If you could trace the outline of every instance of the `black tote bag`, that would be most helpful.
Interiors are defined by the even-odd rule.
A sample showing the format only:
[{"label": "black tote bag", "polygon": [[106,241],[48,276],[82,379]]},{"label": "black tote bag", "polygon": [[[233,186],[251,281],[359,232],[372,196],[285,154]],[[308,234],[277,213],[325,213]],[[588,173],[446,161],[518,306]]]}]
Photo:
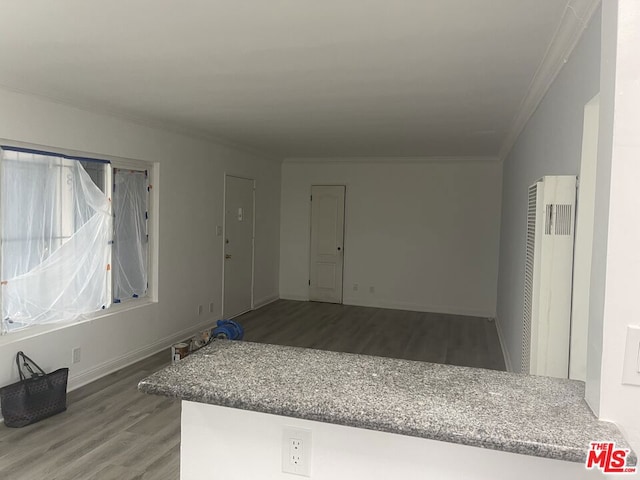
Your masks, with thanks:
[{"label": "black tote bag", "polygon": [[[34,362],[21,351],[16,356],[20,381],[0,389],[0,406],[5,425],[9,427],[23,427],[66,410],[66,403],[68,368],[62,368],[47,374]],[[24,367],[32,377],[28,378],[23,371]]]}]

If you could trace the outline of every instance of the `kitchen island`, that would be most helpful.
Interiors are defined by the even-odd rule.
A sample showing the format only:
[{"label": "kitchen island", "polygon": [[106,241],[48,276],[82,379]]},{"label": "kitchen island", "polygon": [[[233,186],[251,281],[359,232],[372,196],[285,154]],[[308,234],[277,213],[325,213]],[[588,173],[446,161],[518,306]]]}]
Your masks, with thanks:
[{"label": "kitchen island", "polygon": [[[584,401],[584,386],[582,382],[396,359],[245,342],[216,341],[195,354],[140,381],[139,388],[143,392],[183,399],[181,468],[183,480],[195,478],[291,478],[282,472],[283,429],[290,426],[312,434],[304,459],[311,467],[312,478],[435,478],[530,478],[590,478],[598,472],[585,470],[584,465],[590,441],[614,441],[618,447],[629,448],[615,425],[597,420]],[[224,464],[208,477],[197,469],[218,455]]]}]

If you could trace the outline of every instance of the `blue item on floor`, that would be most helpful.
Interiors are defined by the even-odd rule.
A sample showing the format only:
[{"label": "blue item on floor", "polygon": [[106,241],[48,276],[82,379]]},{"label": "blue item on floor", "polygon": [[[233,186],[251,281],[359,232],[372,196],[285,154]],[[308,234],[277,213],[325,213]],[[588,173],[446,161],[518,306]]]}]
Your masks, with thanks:
[{"label": "blue item on floor", "polygon": [[242,340],[244,334],[244,330],[242,326],[238,323],[232,320],[223,320],[217,320],[217,327],[214,328],[212,332],[212,338],[235,340]]}]

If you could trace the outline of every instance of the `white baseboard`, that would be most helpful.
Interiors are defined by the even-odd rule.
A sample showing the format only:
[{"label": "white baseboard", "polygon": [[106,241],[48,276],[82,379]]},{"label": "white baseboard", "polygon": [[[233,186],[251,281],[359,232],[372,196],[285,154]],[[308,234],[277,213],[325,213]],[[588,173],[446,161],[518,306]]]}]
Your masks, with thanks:
[{"label": "white baseboard", "polygon": [[272,295],[264,297],[258,300],[254,300],[254,310],[260,308],[276,301],[280,299],[280,296],[276,294],[277,295]]},{"label": "white baseboard", "polygon": [[499,318],[496,315],[495,322],[497,331],[500,344],[503,354],[506,368],[507,372],[514,372],[509,351],[506,346],[506,342],[504,336],[504,335]]},{"label": "white baseboard", "polygon": [[74,390],[99,379],[109,374],[140,361],[165,349],[167,350],[167,359],[170,360],[170,354],[169,347],[176,342],[182,341],[205,329],[214,327],[216,320],[210,319],[199,323],[181,331],[161,339],[151,344],[142,347],[115,358],[111,359],[88,370],[80,373],[74,376],[70,376],[68,382],[68,391]]},{"label": "white baseboard", "polygon": [[495,313],[478,309],[472,309],[461,307],[434,305],[418,304],[398,302],[375,299],[369,301],[365,301],[358,299],[347,297],[343,299],[343,304],[348,305],[370,307],[421,312],[435,313],[456,315],[489,318],[493,318]]},{"label": "white baseboard", "polygon": [[281,293],[279,298],[286,300],[305,301],[309,301],[309,299],[308,295],[302,295],[285,293]]},{"label": "white baseboard", "polygon": [[[364,300],[351,297],[343,297],[343,304],[347,305],[401,310],[458,315],[488,318],[493,318],[496,312],[482,310],[448,306],[419,304],[389,301],[380,299]],[[303,295],[287,293],[281,293],[280,298],[286,300],[305,301],[309,301],[309,297]]]}]

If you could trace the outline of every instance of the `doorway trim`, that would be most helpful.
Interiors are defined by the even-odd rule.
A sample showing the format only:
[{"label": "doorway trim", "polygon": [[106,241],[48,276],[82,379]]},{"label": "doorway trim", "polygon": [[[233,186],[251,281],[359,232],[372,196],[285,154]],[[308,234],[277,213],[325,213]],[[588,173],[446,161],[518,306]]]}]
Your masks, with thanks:
[{"label": "doorway trim", "polygon": [[[252,181],[253,185],[252,205],[253,211],[252,227],[251,278],[251,297],[250,312],[254,309],[255,268],[255,237],[256,215],[256,179],[242,175],[238,175],[225,172],[224,177],[222,211],[223,209],[222,226],[221,259],[222,266],[221,291],[221,298],[220,317],[224,319],[225,281],[225,251],[226,227],[226,205],[227,183],[227,178],[232,177]],[[240,312],[237,316],[247,312]]]},{"label": "doorway trim", "polygon": [[577,205],[575,230],[572,293],[569,368],[569,378],[586,382],[587,376],[588,336],[590,287],[594,226],[594,215],[597,173],[600,107],[600,94],[598,93],[585,104],[583,118],[583,130],[579,180],[576,201]]}]

